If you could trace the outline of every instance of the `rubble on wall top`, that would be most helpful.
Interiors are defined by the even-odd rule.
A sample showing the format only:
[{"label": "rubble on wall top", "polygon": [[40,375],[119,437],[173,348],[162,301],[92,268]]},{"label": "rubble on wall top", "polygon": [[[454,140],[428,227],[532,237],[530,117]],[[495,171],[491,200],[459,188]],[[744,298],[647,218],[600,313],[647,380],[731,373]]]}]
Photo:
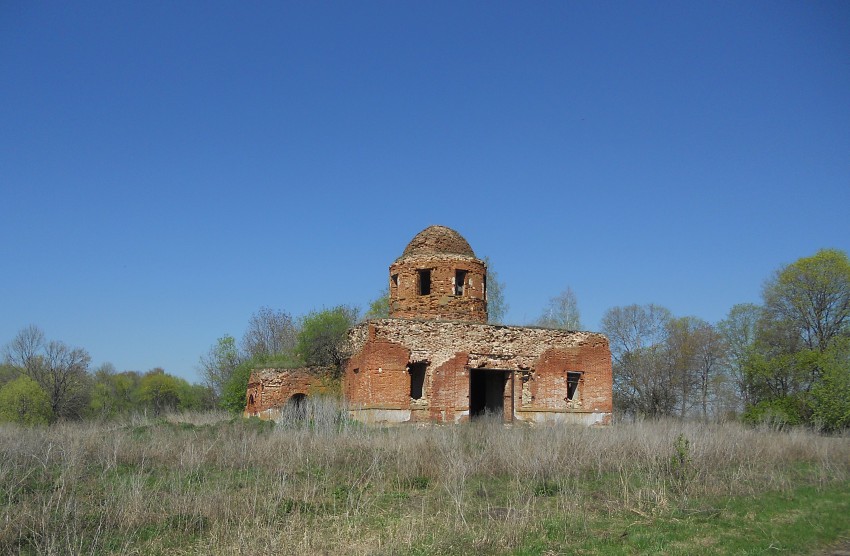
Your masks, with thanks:
[{"label": "rubble on wall top", "polygon": [[400,259],[416,255],[451,254],[474,258],[475,254],[468,242],[456,231],[445,226],[433,225],[418,233],[410,242],[405,249]]}]

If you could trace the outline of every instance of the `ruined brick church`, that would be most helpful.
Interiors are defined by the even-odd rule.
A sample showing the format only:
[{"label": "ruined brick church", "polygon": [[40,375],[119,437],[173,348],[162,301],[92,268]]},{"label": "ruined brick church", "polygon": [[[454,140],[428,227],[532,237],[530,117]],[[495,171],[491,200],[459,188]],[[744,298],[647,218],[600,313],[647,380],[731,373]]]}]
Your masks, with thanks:
[{"label": "ruined brick church", "polygon": [[[448,227],[430,226],[415,236],[389,269],[390,318],[365,321],[353,327],[348,334],[349,358],[344,368],[343,393],[351,418],[370,423],[434,422],[462,422],[489,414],[508,422],[559,422],[592,425],[609,423],[612,415],[612,365],[608,340],[604,335],[590,332],[487,324],[486,267],[461,235]],[[272,418],[288,403],[299,403],[306,396],[322,392],[322,379],[308,369],[281,370],[267,369],[254,372],[248,384],[246,414]]]}]

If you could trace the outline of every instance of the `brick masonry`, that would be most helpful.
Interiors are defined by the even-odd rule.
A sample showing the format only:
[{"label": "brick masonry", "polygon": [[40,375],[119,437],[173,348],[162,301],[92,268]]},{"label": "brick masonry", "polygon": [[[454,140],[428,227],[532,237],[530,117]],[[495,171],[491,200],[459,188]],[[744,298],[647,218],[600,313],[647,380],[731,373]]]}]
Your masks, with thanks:
[{"label": "brick masonry", "polygon": [[[383,319],[360,324],[349,332],[351,356],[346,367],[344,394],[355,415],[363,420],[402,421],[428,420],[446,422],[458,422],[470,418],[471,373],[481,368],[483,373],[502,372],[507,378],[503,391],[503,416],[506,421],[561,421],[604,424],[609,422],[612,410],[611,389],[612,381],[610,352],[607,338],[601,334],[530,327],[518,327],[456,322],[401,319]],[[421,399],[410,398],[413,363],[426,363],[423,395]],[[576,394],[569,400],[567,375],[569,371],[582,373]]]},{"label": "brick masonry", "polygon": [[[602,333],[486,324],[486,268],[462,236],[448,227],[430,226],[413,238],[399,258],[390,265],[390,318],[361,323],[349,330],[342,391],[353,418],[368,422],[461,422],[490,411],[507,421],[608,424],[612,415],[612,366],[608,340]],[[315,369],[262,369],[252,373],[246,395],[246,414],[274,418],[292,400],[333,390],[328,372]],[[569,376],[578,379],[571,390]]]},{"label": "brick masonry", "polygon": [[292,404],[305,397],[336,394],[338,390],[338,384],[332,377],[333,369],[318,367],[301,367],[303,368],[285,369],[267,368],[254,370],[250,376],[246,394],[246,406],[244,416],[256,416],[267,419],[276,417],[287,404]]},{"label": "brick masonry", "polygon": [[[483,322],[487,322],[486,301],[486,267],[482,260],[477,259],[468,243],[455,231],[442,226],[431,226],[413,238],[403,253],[390,267],[390,317]],[[425,295],[422,290],[422,271],[428,272],[429,292]]]}]

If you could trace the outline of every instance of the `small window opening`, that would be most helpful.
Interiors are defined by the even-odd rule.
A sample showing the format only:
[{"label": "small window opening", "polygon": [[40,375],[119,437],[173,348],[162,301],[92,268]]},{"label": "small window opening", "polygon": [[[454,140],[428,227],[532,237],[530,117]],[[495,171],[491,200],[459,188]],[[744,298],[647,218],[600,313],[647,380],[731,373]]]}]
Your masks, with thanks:
[{"label": "small window opening", "polygon": [[410,375],[410,397],[415,400],[422,399],[426,367],[426,363],[413,363],[408,366],[408,371]]},{"label": "small window opening", "polygon": [[419,282],[419,295],[430,295],[431,289],[431,269],[418,270]]},{"label": "small window opening", "polygon": [[582,372],[569,371],[567,374],[567,401],[571,401],[575,400],[579,392],[579,386],[582,376]]},{"label": "small window opening", "polygon": [[398,274],[392,274],[391,277],[391,283],[393,287],[397,287],[398,285]]},{"label": "small window opening", "polygon": [[454,295],[459,296],[465,295],[464,294],[467,271],[463,270],[456,270],[455,283],[455,287]]}]

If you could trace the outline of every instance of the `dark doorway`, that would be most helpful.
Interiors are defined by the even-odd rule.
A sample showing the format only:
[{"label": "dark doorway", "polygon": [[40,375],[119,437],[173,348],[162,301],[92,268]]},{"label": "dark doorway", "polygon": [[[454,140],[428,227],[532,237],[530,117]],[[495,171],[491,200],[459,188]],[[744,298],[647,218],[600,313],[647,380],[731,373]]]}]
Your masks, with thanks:
[{"label": "dark doorway", "polygon": [[306,405],[307,398],[306,394],[298,393],[292,396],[287,402],[287,408],[295,417],[300,419],[305,417],[307,408],[307,403]]},{"label": "dark doorway", "polygon": [[506,386],[513,371],[486,369],[470,369],[470,389],[469,393],[470,405],[470,419],[493,414],[504,415],[506,400],[509,406],[508,421],[512,420],[513,390],[506,392]]},{"label": "dark doorway", "polygon": [[410,375],[410,397],[415,400],[423,399],[423,389],[427,363],[413,363],[408,366],[408,371]]}]

